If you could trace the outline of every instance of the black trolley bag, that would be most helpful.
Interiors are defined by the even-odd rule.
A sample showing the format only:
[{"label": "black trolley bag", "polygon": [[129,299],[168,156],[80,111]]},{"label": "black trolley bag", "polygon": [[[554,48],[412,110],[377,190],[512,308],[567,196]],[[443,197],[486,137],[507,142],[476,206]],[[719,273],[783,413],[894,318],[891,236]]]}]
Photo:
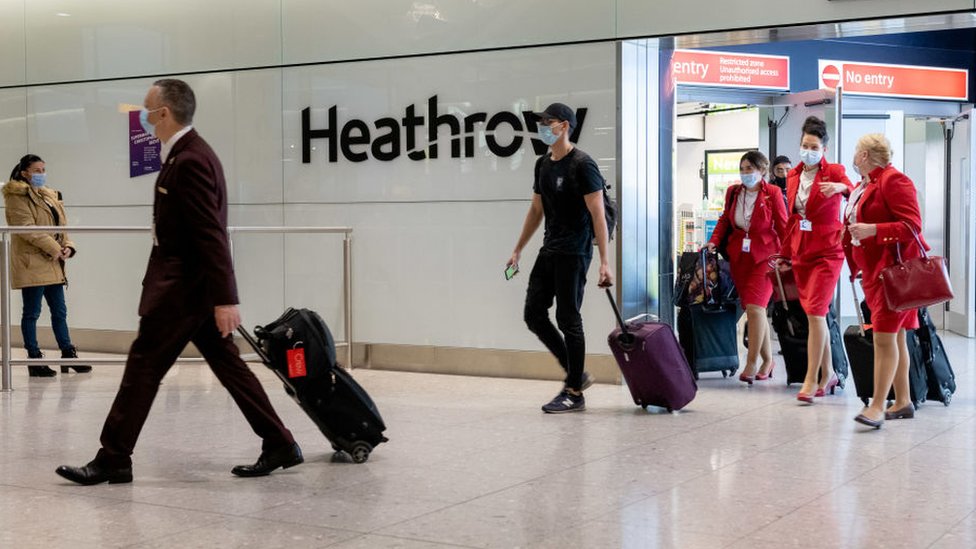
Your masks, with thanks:
[{"label": "black trolley bag", "polygon": [[696,397],[697,383],[670,325],[656,321],[636,322],[637,318],[623,321],[611,291],[608,287],[606,293],[613,309],[618,325],[608,336],[608,343],[622,373],[635,403],[645,409],[650,405],[666,408],[669,412],[682,409]]},{"label": "black trolley bag", "polygon": [[288,308],[278,319],[264,326],[256,326],[254,338],[241,326],[238,331],[257,353],[264,364],[280,378],[287,392],[313,421],[330,442],[335,452],[347,452],[355,463],[365,463],[374,448],[388,439],[382,434],[386,427],[375,404],[366,392],[336,361],[334,340],[327,326],[318,314],[311,310]]},{"label": "black trolley bag", "polygon": [[949,406],[952,396],[956,389],[955,376],[950,364],[947,354],[926,307],[918,308],[919,326],[916,335],[920,349],[919,354],[924,363],[924,368],[927,378],[927,399],[941,401],[945,406]]},{"label": "black trolley bag", "polygon": [[[783,357],[786,370],[786,384],[803,383],[807,370],[807,342],[809,334],[809,328],[807,316],[799,300],[789,300],[782,281],[782,277],[774,264],[773,270],[777,282],[773,292],[780,297],[774,300],[772,315],[772,327],[776,331]],[[843,339],[834,305],[831,303],[826,319],[831,347],[831,360],[832,368],[838,380],[838,387],[844,390],[849,373],[848,359],[844,350]]]},{"label": "black trolley bag", "polygon": [[[859,325],[848,326],[844,333],[844,342],[857,395],[867,407],[874,392],[874,363],[873,330],[864,326],[870,325],[870,311],[865,303],[858,300],[855,282],[851,280],[852,292],[856,306]],[[910,356],[909,375],[911,400],[916,410],[927,398],[928,386],[921,346],[915,330],[906,330],[906,340]],[[887,400],[892,402],[895,398],[893,387],[887,395]]]},{"label": "black trolley bag", "polygon": [[[684,283],[683,298],[679,301],[678,324],[679,340],[696,378],[703,372],[719,371],[726,377],[733,375],[739,367],[739,360],[736,336],[736,327],[740,312],[738,305],[738,296],[731,278],[727,261],[719,259],[717,254],[708,254],[704,249],[696,254],[694,269],[701,267],[701,277],[686,275],[690,251],[682,254],[679,276]],[[689,296],[689,285],[692,281],[698,284],[702,293],[701,303]]]}]

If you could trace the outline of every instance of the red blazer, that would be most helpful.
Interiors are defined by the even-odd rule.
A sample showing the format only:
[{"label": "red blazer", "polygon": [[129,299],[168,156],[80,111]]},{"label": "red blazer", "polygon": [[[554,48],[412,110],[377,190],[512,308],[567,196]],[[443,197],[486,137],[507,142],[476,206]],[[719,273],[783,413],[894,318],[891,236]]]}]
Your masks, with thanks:
[{"label": "red blazer", "polygon": [[741,252],[742,242],[746,235],[745,231],[735,226],[734,217],[739,198],[745,190],[741,184],[732,185],[726,190],[725,201],[726,207],[718,221],[709,242],[717,246],[728,236],[726,249],[729,261],[735,263],[742,259],[751,258],[754,263],[766,262],[769,256],[780,251],[782,240],[786,234],[787,216],[781,190],[776,186],[763,181],[759,185],[758,195],[751,219],[749,236],[751,241],[749,254]]},{"label": "red blazer", "polygon": [[139,306],[139,316],[162,315],[175,318],[194,314],[213,313],[213,306],[238,304],[238,297],[227,229],[227,206],[226,187],[221,163],[212,149],[195,130],[191,130],[174,144],[157,178],[154,189],[153,219],[155,242],[150,255]]},{"label": "red blazer", "polygon": [[852,246],[850,233],[844,230],[843,245],[853,277],[860,271],[864,281],[877,281],[882,269],[896,262],[895,243],[900,243],[902,259],[918,258],[921,253],[906,222],[918,233],[925,250],[930,249],[921,234],[921,215],[915,186],[909,178],[890,164],[886,167],[874,169],[869,175],[869,182],[859,202],[858,221],[877,225],[877,235],[860,240],[860,246]]},{"label": "red blazer", "polygon": [[[801,216],[794,211],[796,198],[799,190],[801,174],[804,168],[803,163],[798,164],[787,176],[787,210],[790,215],[787,226],[787,236],[784,240],[782,254],[788,258],[798,257],[807,260],[843,253],[841,240],[843,229],[841,218],[841,208],[842,196],[848,195],[854,187],[846,175],[844,167],[839,164],[831,164],[822,159],[819,170],[816,175],[806,207],[806,217],[812,224],[813,231],[800,231]],[[819,187],[821,182],[836,182],[843,183],[849,188],[846,192],[836,194],[828,198],[824,196]]]}]

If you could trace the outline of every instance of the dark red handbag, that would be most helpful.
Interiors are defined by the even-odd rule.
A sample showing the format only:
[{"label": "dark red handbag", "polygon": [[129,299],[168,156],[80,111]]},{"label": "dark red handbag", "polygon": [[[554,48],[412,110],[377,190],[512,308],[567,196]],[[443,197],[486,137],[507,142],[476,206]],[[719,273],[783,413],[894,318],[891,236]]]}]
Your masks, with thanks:
[{"label": "dark red handbag", "polygon": [[880,276],[887,305],[891,310],[898,312],[942,303],[950,300],[954,297],[945,260],[941,257],[928,255],[916,231],[906,223],[913,235],[922,255],[903,262],[900,251],[900,244],[896,244],[897,263],[883,269]]}]

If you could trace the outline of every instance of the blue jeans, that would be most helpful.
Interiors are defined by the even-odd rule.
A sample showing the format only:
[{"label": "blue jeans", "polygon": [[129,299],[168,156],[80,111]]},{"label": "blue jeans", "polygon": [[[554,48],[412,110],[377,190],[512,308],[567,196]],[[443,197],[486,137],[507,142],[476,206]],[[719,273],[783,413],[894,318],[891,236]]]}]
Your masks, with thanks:
[{"label": "blue jeans", "polygon": [[29,354],[36,355],[40,353],[36,335],[36,325],[41,312],[41,305],[42,297],[46,299],[51,312],[52,328],[60,349],[67,350],[72,349],[67,323],[67,311],[63,284],[22,288],[23,304],[21,327],[25,347]]}]

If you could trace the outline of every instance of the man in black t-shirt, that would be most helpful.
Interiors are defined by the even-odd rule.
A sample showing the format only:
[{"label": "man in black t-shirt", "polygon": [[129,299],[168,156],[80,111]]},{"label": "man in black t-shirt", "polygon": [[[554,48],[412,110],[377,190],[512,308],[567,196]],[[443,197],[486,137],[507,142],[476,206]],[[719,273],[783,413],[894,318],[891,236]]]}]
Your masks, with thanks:
[{"label": "man in black t-shirt", "polygon": [[[539,114],[539,138],[550,147],[550,152],[539,158],[535,166],[534,194],[521,234],[507,266],[517,265],[523,249],[544,219],[545,223],[544,243],[529,277],[524,313],[525,322],[555,357],[566,372],[564,388],[553,400],[542,407],[545,413],[560,413],[585,410],[583,390],[593,383],[593,377],[584,371],[585,341],[580,310],[583,298],[586,275],[592,256],[593,242],[597,245],[600,257],[599,286],[608,287],[613,284],[613,274],[608,255],[608,232],[603,203],[604,181],[596,164],[590,156],[574,147],[569,138],[578,123],[574,111],[564,104],[555,103]],[[557,328],[550,322],[548,310],[555,299]]]}]

